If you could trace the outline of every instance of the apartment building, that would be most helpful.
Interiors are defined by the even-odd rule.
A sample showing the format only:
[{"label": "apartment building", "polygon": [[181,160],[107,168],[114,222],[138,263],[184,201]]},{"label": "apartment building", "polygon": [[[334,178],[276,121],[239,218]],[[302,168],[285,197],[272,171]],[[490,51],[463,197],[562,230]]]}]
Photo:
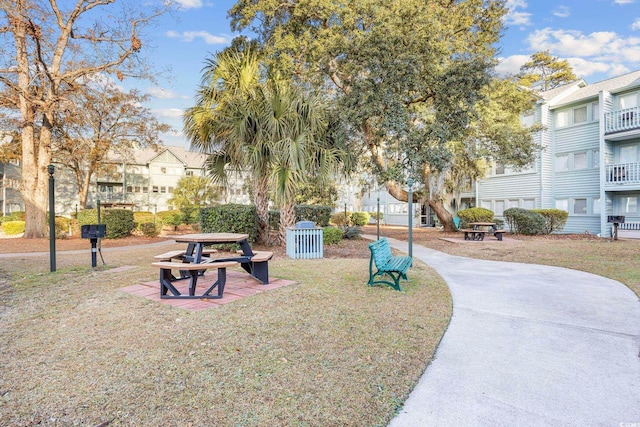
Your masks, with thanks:
[{"label": "apartment building", "polygon": [[535,136],[540,148],[535,164],[525,170],[514,170],[495,163],[487,177],[476,182],[476,201],[478,205],[493,210],[498,218],[510,207],[533,208],[555,208],[567,211],[569,216],[563,233],[587,233],[610,238],[613,226],[608,220],[610,216],[625,216],[625,225],[620,226],[623,234],[628,230],[628,237],[635,237],[640,221],[638,206],[640,192],[640,70],[590,85],[582,80],[545,92],[541,92],[534,113],[522,119],[527,123],[540,122],[545,128]]}]

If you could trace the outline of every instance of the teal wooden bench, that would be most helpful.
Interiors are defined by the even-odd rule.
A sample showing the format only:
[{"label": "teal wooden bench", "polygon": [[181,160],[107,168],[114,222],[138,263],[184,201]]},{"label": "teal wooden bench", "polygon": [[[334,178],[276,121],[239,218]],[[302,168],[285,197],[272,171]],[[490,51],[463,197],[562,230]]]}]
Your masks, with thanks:
[{"label": "teal wooden bench", "polygon": [[[390,244],[386,238],[381,239],[371,243],[368,245],[371,252],[369,271],[370,275],[368,284],[371,286],[378,284],[386,284],[399,291],[401,291],[399,282],[401,278],[407,280],[406,272],[412,265],[412,258],[407,256],[393,256],[391,250]],[[378,277],[382,278],[386,273],[394,281],[384,280],[374,280]],[[373,265],[375,264],[377,271],[373,273]]]}]

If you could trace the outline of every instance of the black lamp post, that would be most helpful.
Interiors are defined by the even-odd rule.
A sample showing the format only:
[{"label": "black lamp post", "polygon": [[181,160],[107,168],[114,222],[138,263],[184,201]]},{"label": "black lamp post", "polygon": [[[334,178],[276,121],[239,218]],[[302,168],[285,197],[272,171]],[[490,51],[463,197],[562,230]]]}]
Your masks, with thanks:
[{"label": "black lamp post", "polygon": [[412,243],[413,211],[413,206],[412,201],[413,197],[412,192],[412,187],[414,183],[413,177],[407,180],[408,190],[408,211],[409,209],[408,216],[408,235],[409,253],[409,257],[413,258],[412,257]]},{"label": "black lamp post", "polygon": [[47,167],[47,171],[49,175],[49,228],[50,250],[50,272],[56,272],[55,235],[55,206],[54,183],[54,172],[55,170],[54,165],[50,164]]}]

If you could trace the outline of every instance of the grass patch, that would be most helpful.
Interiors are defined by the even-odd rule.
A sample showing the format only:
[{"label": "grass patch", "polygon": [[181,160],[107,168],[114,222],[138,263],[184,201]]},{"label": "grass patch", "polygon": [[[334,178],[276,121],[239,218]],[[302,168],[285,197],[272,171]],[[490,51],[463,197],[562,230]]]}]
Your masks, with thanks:
[{"label": "grass patch", "polygon": [[155,278],[158,271],[150,266],[151,256],[161,250],[153,249],[109,255],[111,265],[131,264],[133,258],[141,260],[134,269],[123,272],[94,271],[76,256],[58,255],[58,272],[49,274],[45,263],[36,263],[31,259],[15,260],[0,273],[0,316],[2,323],[0,357],[0,420],[3,425],[53,424],[58,425],[96,425],[107,422],[111,425],[322,426],[365,426],[386,425],[407,396],[430,361],[448,323],[451,312],[451,299],[445,284],[433,271],[420,263],[409,271],[410,281],[401,293],[384,287],[368,288],[368,259],[291,260],[279,258],[269,264],[272,276],[295,280],[299,283],[197,313],[176,309],[118,291],[121,287]]}]

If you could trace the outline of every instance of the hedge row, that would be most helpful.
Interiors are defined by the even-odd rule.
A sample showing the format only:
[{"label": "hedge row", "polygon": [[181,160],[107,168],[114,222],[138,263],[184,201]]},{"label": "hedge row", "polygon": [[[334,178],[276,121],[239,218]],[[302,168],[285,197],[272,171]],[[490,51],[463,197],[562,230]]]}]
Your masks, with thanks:
[{"label": "hedge row", "polygon": [[235,204],[228,204],[205,208],[200,210],[200,224],[202,233],[225,232],[247,234],[249,235],[249,241],[255,242],[257,235],[257,214],[255,206]]},{"label": "hedge row", "polygon": [[[134,228],[134,216],[132,211],[123,209],[101,209],[101,223],[106,224],[106,238],[119,238],[129,236]],[[86,209],[78,212],[78,225],[98,224],[97,209]]]}]

